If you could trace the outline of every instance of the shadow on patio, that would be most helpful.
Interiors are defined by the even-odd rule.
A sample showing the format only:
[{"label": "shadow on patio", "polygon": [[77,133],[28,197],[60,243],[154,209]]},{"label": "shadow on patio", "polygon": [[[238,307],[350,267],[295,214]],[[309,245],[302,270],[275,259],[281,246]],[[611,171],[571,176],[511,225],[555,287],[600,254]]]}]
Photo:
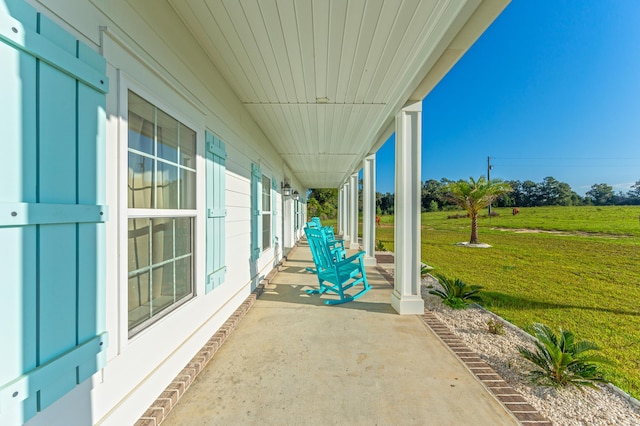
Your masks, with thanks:
[{"label": "shadow on patio", "polygon": [[285,267],[273,279],[251,309],[163,422],[168,425],[241,424],[279,425],[320,424],[374,424],[485,425],[518,424],[516,420],[416,315],[400,316],[390,307],[392,288],[375,268],[367,268],[367,274],[373,288],[359,300],[342,305],[326,306],[321,296],[305,294],[304,289],[318,287],[316,276],[303,269],[313,264],[308,246],[302,245],[291,253]]}]

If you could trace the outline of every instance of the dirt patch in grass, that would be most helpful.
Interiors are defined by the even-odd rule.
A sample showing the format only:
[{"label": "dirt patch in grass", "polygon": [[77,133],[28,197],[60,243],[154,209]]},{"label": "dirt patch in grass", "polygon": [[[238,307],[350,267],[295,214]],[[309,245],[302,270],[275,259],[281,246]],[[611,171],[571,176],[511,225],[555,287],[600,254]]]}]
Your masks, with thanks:
[{"label": "dirt patch in grass", "polygon": [[633,237],[632,235],[626,235],[590,232],[576,231],[566,231],[546,230],[527,228],[509,228],[493,227],[492,230],[496,230],[506,232],[512,232],[520,234],[532,233],[541,234],[549,234],[561,236],[572,236],[591,237],[595,237],[617,239],[621,239]]}]

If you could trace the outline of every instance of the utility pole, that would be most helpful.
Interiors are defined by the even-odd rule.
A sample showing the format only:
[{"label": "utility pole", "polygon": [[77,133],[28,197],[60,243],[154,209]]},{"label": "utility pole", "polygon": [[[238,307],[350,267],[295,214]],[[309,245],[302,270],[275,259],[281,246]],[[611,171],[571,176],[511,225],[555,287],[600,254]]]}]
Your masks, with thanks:
[{"label": "utility pole", "polygon": [[[487,159],[487,181],[490,182],[490,171],[493,167],[490,162],[490,156],[488,156]],[[488,214],[490,217],[491,213],[491,203],[489,203],[488,208]]]}]

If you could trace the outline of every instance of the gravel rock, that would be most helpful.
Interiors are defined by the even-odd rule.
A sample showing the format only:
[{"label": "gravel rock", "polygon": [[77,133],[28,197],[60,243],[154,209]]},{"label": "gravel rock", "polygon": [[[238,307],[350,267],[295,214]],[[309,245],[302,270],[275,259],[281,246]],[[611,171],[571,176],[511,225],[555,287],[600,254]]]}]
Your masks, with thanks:
[{"label": "gravel rock", "polygon": [[[560,389],[532,386],[527,379],[527,374],[533,366],[518,353],[518,346],[532,346],[533,338],[525,332],[477,306],[472,306],[464,310],[453,310],[443,304],[439,297],[429,294],[430,286],[438,286],[437,280],[429,275],[423,279],[422,294],[427,309],[432,313],[472,350],[479,354],[499,375],[515,389],[534,407],[556,425],[640,425],[640,409],[632,404],[609,386],[599,386],[598,390],[586,388],[582,392],[577,389]],[[487,321],[493,318],[505,322],[504,335],[491,334],[488,330]]]}]

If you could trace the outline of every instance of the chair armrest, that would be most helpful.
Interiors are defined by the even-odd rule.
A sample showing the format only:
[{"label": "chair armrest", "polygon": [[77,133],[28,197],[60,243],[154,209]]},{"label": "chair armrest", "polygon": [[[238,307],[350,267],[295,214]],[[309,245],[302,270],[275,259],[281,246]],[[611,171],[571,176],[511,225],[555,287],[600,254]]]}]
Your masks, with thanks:
[{"label": "chair armrest", "polygon": [[338,267],[354,262],[355,260],[359,260],[363,257],[366,252],[365,251],[361,251],[345,259],[335,263],[336,267]]},{"label": "chair armrest", "polygon": [[337,248],[344,249],[344,241],[342,240],[329,240],[331,241],[327,241],[327,243],[330,247],[333,246],[333,248]]}]

